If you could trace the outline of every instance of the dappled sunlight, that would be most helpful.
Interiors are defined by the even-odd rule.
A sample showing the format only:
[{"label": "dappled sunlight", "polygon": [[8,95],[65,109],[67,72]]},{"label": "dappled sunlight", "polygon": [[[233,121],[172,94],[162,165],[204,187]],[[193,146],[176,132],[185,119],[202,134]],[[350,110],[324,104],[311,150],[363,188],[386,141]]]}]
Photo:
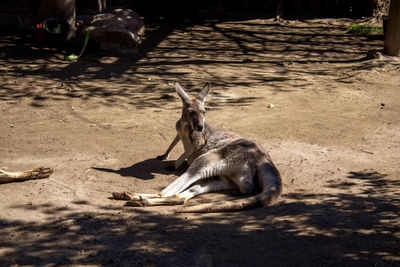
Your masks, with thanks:
[{"label": "dappled sunlight", "polygon": [[[400,261],[400,223],[398,218],[400,211],[399,152],[398,101],[397,78],[386,79],[400,69],[400,63],[365,58],[368,50],[383,48],[383,41],[347,34],[346,29],[354,21],[343,19],[323,19],[296,21],[255,19],[247,21],[210,20],[177,24],[167,22],[148,25],[146,35],[137,53],[126,55],[108,55],[88,48],[84,58],[74,63],[62,60],[71,51],[36,46],[26,37],[6,34],[0,44],[0,108],[4,115],[1,127],[4,159],[0,164],[16,169],[30,165],[54,165],[55,173],[50,179],[3,186],[2,212],[0,219],[0,266],[30,265],[201,266],[314,266],[395,265]],[[169,167],[182,151],[180,144],[167,161],[156,160],[156,156],[162,153],[176,134],[174,124],[181,114],[181,102],[173,86],[177,80],[192,96],[209,80],[213,86],[206,103],[207,122],[214,127],[234,131],[256,140],[269,151],[283,177],[283,194],[278,205],[246,211],[209,214],[177,214],[174,207],[133,208],[111,198],[113,192],[157,193],[185,170],[170,171]],[[190,201],[188,205],[240,198],[226,192],[199,196]]]},{"label": "dappled sunlight", "polygon": [[[400,212],[399,199],[389,199],[382,195],[370,198],[366,188],[365,194],[353,195],[344,193],[335,195],[327,194],[321,196],[301,193],[291,193],[284,195],[283,201],[276,206],[243,212],[210,214],[206,215],[174,214],[171,209],[163,211],[152,208],[129,208],[95,207],[90,202],[80,203],[82,211],[61,207],[51,204],[39,205],[34,207],[20,206],[9,207],[15,209],[35,208],[37,212],[45,213],[63,211],[64,216],[45,223],[33,223],[18,221],[1,220],[0,234],[4,237],[0,243],[0,250],[3,256],[0,261],[2,265],[16,264],[20,265],[29,264],[33,259],[44,264],[96,264],[135,265],[152,264],[156,265],[173,264],[178,266],[191,265],[200,254],[205,255],[216,265],[230,263],[262,266],[267,258],[270,264],[277,265],[294,263],[301,264],[305,253],[316,264],[339,264],[351,265],[374,261],[392,265],[400,259],[395,244],[400,242],[399,230],[400,226],[396,216]],[[381,181],[377,191],[396,186],[382,175],[355,175],[365,184]],[[244,246],[257,254],[261,257],[247,257],[242,253]],[[290,259],[275,249],[284,246],[288,251],[292,251]],[[212,250],[202,247],[203,239],[213,246]],[[317,203],[311,203],[317,197],[322,199]],[[350,172],[350,180],[355,173]],[[229,246],[224,242],[229,239]],[[228,258],[226,250],[230,251]]]},{"label": "dappled sunlight", "polygon": [[[315,265],[355,265],[374,262],[391,265],[396,264],[400,258],[398,247],[400,240],[400,223],[397,218],[400,211],[400,199],[392,196],[394,191],[399,192],[399,182],[395,177],[372,170],[353,170],[335,182],[330,183],[332,187],[341,187],[343,181],[354,181],[354,185],[348,184],[346,191],[325,193],[311,193],[305,189],[284,193],[281,202],[274,206],[246,211],[208,214],[174,214],[174,207],[131,208],[122,206],[123,202],[110,200],[108,204],[96,204],[91,200],[76,200],[67,205],[61,205],[51,202],[39,204],[31,203],[9,206],[8,209],[33,211],[51,216],[48,220],[41,222],[31,222],[0,218],[0,256],[0,265],[24,265],[34,262],[42,264],[66,264],[160,265],[188,266],[201,259],[206,259],[216,266],[225,264],[263,266],[267,260],[270,265],[307,264],[311,258]],[[157,162],[150,159],[125,168],[115,169],[97,167],[92,169],[99,172],[115,172],[125,178],[133,176],[142,179],[152,179],[154,174],[166,173],[164,167],[171,162]],[[216,201],[223,199],[232,199],[237,197],[224,194],[209,194],[192,200],[193,202]],[[359,188],[360,194],[350,194],[351,187]],[[370,195],[372,186],[375,194]],[[246,249],[252,253],[245,253]]]},{"label": "dappled sunlight", "polygon": [[[11,64],[15,66],[11,72],[0,67],[0,74],[17,78],[11,85],[8,78],[1,82],[0,96],[1,100],[14,100],[23,97],[31,97],[34,106],[43,106],[46,99],[66,100],[71,98],[94,99],[99,98],[108,103],[123,102],[142,108],[151,108],[164,106],[161,95],[173,93],[172,85],[174,81],[180,81],[189,88],[197,87],[208,79],[220,94],[224,94],[225,89],[260,86],[265,90],[273,92],[290,92],[311,87],[326,76],[339,72],[338,81],[344,81],[357,74],[347,74],[356,67],[360,70],[371,68],[365,60],[366,52],[372,49],[379,49],[382,45],[382,40],[368,40],[363,37],[345,34],[346,27],[352,21],[332,22],[328,21],[284,21],[278,24],[272,20],[257,19],[243,22],[206,21],[194,24],[186,23],[179,25],[149,25],[147,35],[137,54],[118,56],[98,56],[88,53],[88,59],[98,57],[98,61],[83,60],[73,63],[62,60],[67,51],[53,48],[45,49],[32,46],[27,39],[14,36],[6,36],[8,41],[5,48],[7,59],[1,64]],[[223,104],[240,105],[253,102],[252,98],[237,96],[237,100],[225,101],[215,98],[210,104],[216,107]],[[20,49],[30,49],[29,58],[23,53],[19,53]],[[331,63],[342,65],[332,68]]]}]

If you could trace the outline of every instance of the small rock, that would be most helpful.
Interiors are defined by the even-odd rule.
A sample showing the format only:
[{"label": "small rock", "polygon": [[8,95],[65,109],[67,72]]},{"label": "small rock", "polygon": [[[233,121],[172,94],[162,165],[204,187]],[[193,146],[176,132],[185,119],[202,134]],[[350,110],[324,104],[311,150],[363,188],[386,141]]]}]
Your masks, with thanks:
[{"label": "small rock", "polygon": [[176,98],[172,95],[168,94],[163,94],[160,98],[160,99],[165,100],[173,100]]},{"label": "small rock", "polygon": [[111,72],[109,75],[109,77],[119,78],[120,76],[120,75],[114,72]]},{"label": "small rock", "polygon": [[274,104],[270,103],[270,105],[269,103],[267,107],[270,108],[274,108],[275,107]]},{"label": "small rock", "polygon": [[383,57],[382,53],[376,50],[371,50],[367,52],[367,59],[382,59]]}]

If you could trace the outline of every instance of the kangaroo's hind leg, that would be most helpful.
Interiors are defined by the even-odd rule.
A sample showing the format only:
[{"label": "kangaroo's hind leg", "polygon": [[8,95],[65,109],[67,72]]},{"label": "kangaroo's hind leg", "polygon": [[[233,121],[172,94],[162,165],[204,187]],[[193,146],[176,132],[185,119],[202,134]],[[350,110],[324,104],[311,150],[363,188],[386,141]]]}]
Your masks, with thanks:
[{"label": "kangaroo's hind leg", "polygon": [[250,194],[254,192],[256,185],[255,177],[256,173],[256,170],[253,170],[251,167],[245,166],[240,167],[235,173],[230,176],[229,179],[236,185],[239,190],[241,194]]},{"label": "kangaroo's hind leg", "polygon": [[191,185],[199,181],[204,179],[209,178],[223,174],[227,166],[221,158],[217,150],[210,150],[210,151],[200,156],[192,162],[187,171],[178,178],[164,189],[160,194],[164,197],[171,197],[178,194],[182,192]]},{"label": "kangaroo's hind leg", "polygon": [[227,190],[234,188],[234,185],[227,182],[218,178],[212,178],[202,181],[201,181],[195,184],[184,191],[178,194],[178,197],[182,198],[186,201],[198,195],[212,192],[216,192],[220,191]]},{"label": "kangaroo's hind leg", "polygon": [[176,195],[172,197],[160,197],[162,196],[154,197],[151,195],[142,194],[135,198],[130,199],[125,205],[132,206],[140,207],[147,206],[173,205],[179,205],[183,204],[188,200],[198,195],[211,192],[223,191],[224,190],[232,189],[235,185],[217,178],[212,178],[210,179],[204,180],[197,183],[187,189],[181,193]]}]

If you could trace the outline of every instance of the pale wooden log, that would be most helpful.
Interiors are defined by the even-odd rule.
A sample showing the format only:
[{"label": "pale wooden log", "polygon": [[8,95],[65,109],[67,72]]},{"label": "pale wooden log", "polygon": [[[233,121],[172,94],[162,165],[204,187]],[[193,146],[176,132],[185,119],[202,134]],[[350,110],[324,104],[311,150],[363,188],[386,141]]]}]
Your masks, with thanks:
[{"label": "pale wooden log", "polygon": [[35,169],[27,171],[19,172],[9,172],[2,170],[0,170],[0,183],[21,182],[19,181],[31,180],[48,178],[53,172],[54,171],[50,168],[44,167],[40,167]]}]

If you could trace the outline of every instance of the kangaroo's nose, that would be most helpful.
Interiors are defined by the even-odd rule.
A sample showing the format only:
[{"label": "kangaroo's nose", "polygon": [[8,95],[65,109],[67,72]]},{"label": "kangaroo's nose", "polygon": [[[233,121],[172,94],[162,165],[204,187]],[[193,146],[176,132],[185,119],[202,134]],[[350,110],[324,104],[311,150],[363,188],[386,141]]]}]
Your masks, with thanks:
[{"label": "kangaroo's nose", "polygon": [[202,131],[203,130],[203,126],[201,125],[196,125],[195,128],[197,131]]}]

